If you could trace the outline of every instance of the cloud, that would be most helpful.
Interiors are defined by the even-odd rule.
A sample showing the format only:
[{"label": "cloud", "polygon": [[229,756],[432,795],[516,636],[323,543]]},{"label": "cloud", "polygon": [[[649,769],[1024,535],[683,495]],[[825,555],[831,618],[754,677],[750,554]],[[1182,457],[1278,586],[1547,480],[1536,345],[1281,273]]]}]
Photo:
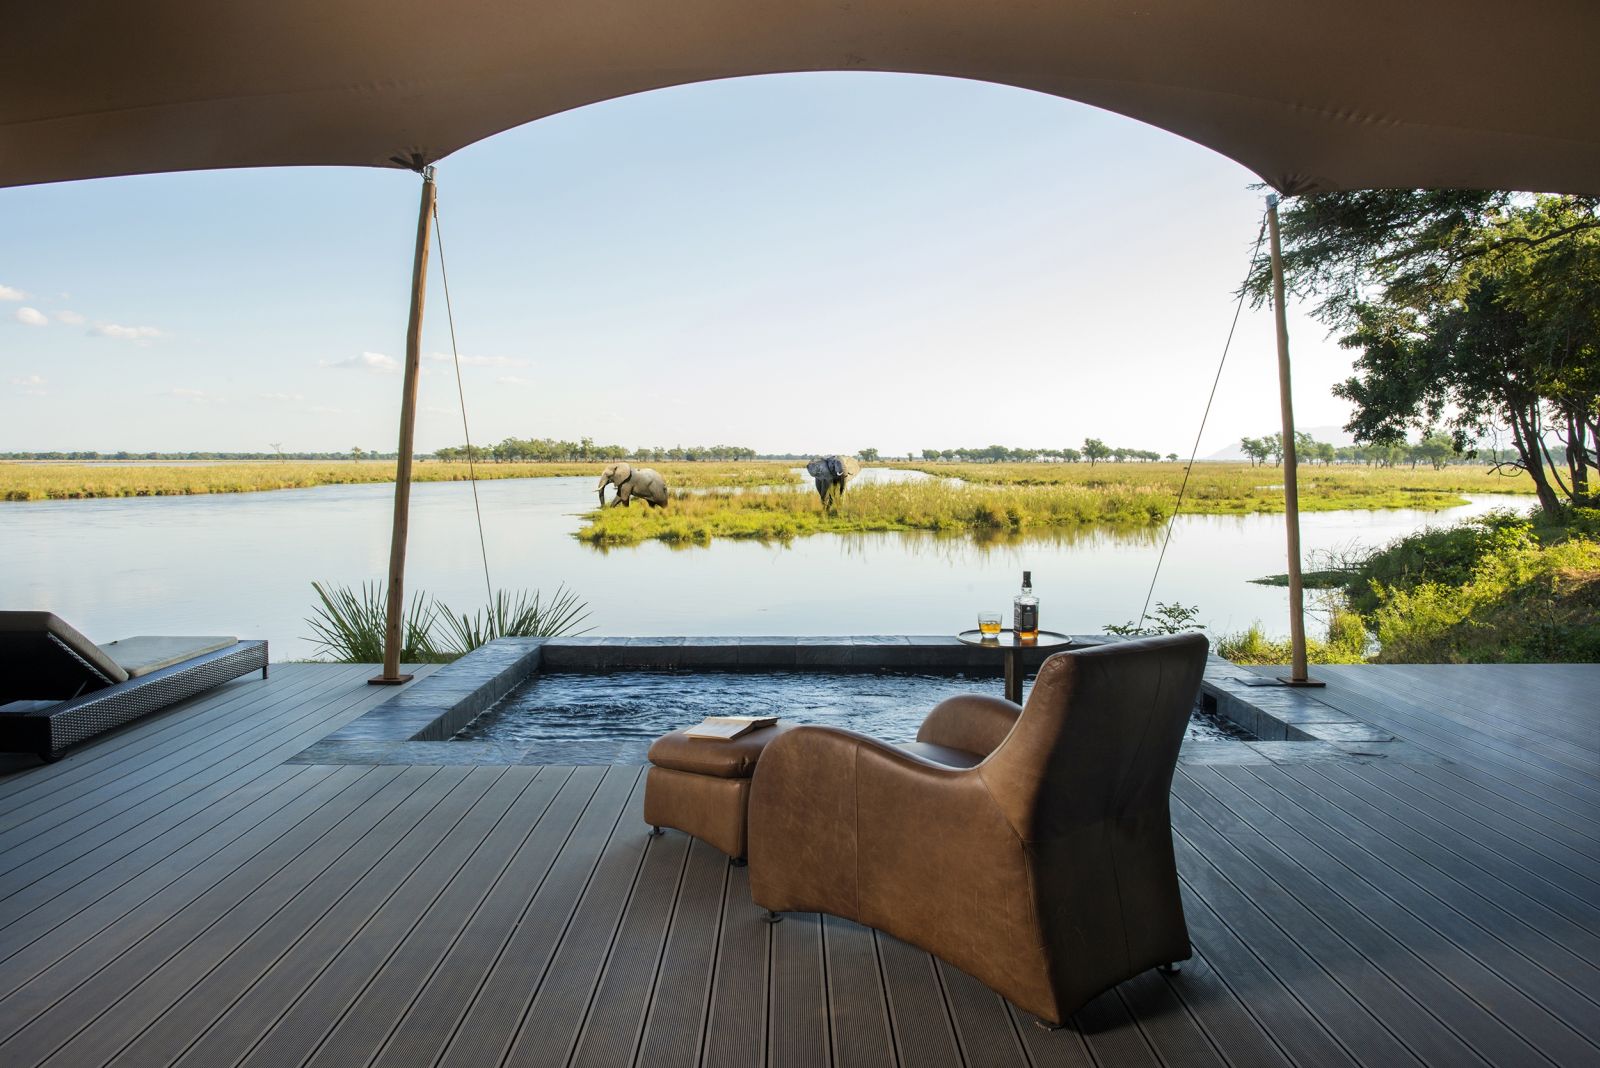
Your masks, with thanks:
[{"label": "cloud", "polygon": [[186,388],[174,388],[167,391],[166,395],[195,404],[208,404],[222,400],[202,390]]},{"label": "cloud", "polygon": [[399,361],[385,354],[372,352],[363,352],[358,356],[330,362],[325,361],[323,365],[330,368],[360,370],[380,374],[396,374],[402,369]]},{"label": "cloud", "polygon": [[86,317],[79,313],[69,310],[61,310],[53,313],[54,318],[59,322],[68,325],[80,325],[86,322]]},{"label": "cloud", "polygon": [[140,341],[147,340],[163,336],[163,332],[156,328],[148,326],[127,326],[111,323],[98,323],[93,326],[90,332],[96,335],[119,339]]},{"label": "cloud", "polygon": [[12,317],[17,321],[26,325],[41,327],[47,326],[49,321],[45,315],[36,309],[28,306],[24,306],[15,310]]},{"label": "cloud", "polygon": [[497,377],[495,381],[499,384],[518,387],[528,387],[533,385],[532,381],[521,377],[508,375]]},{"label": "cloud", "polygon": [[25,376],[13,377],[10,381],[13,386],[23,387],[32,386],[41,386],[45,384],[45,380],[42,376],[35,374]]},{"label": "cloud", "polygon": [[[515,358],[498,356],[460,355],[460,363],[464,366],[493,367],[517,367],[526,366],[529,361],[524,358]],[[447,353],[434,352],[427,354],[426,359],[431,361],[450,364],[454,362],[455,357]]]},{"label": "cloud", "polygon": [[291,403],[297,403],[302,402],[306,399],[303,395],[296,393],[270,392],[258,394],[258,399],[269,401]]},{"label": "cloud", "polygon": [[13,301],[20,301],[27,298],[27,294],[20,290],[0,283],[0,300]]},{"label": "cloud", "polygon": [[344,410],[335,407],[323,406],[313,406],[307,410],[313,414],[326,415],[342,415],[346,414]]}]

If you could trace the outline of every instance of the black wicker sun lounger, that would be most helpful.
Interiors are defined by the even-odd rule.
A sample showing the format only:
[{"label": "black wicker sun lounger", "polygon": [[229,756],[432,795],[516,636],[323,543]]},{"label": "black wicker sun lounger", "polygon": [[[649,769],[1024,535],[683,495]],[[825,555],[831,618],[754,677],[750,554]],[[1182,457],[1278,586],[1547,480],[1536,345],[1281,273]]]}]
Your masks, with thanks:
[{"label": "black wicker sun lounger", "polygon": [[219,637],[136,637],[97,646],[52,613],[37,611],[0,611],[0,751],[33,752],[50,762],[69,747],[256,670],[267,676],[267,641]]}]

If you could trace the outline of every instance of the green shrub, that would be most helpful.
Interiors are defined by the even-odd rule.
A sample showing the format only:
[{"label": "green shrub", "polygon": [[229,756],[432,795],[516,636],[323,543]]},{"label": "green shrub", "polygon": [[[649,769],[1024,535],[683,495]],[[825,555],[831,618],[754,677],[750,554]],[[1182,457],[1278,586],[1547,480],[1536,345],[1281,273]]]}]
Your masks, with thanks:
[{"label": "green shrub", "polygon": [[1145,626],[1134,620],[1122,625],[1108,624],[1103,627],[1106,633],[1127,637],[1154,635],[1167,635],[1205,629],[1203,625],[1196,622],[1199,612],[1198,606],[1185,606],[1176,601],[1169,603],[1157,602],[1154,612],[1147,616]]},{"label": "green shrub", "polygon": [[1528,517],[1502,510],[1447,528],[1427,528],[1398,539],[1359,562],[1346,587],[1352,609],[1364,614],[1375,612],[1385,597],[1379,591],[1409,591],[1430,583],[1456,587],[1468,582],[1484,559],[1528,546],[1534,542],[1534,524]]},{"label": "green shrub", "polygon": [[1381,603],[1371,617],[1381,645],[1380,661],[1450,663],[1513,662],[1600,662],[1600,542],[1576,536],[1548,547],[1532,544],[1510,548],[1483,558],[1469,579],[1455,586],[1433,581],[1409,589],[1376,587]]},{"label": "green shrub", "polygon": [[[1369,639],[1365,625],[1358,614],[1344,609],[1335,609],[1330,619],[1326,639],[1307,636],[1307,662],[1314,664],[1352,664],[1366,662]],[[1253,624],[1245,633],[1226,635],[1217,641],[1215,652],[1234,663],[1258,665],[1288,664],[1292,658],[1289,640],[1275,641],[1266,637],[1259,624]]]}]

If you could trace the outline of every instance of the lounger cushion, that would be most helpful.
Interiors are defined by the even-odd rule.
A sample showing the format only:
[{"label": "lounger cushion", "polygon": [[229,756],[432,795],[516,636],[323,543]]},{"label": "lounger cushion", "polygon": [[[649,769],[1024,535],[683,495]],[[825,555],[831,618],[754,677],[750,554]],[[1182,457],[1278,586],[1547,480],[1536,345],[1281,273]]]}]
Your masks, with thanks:
[{"label": "lounger cushion", "polygon": [[84,636],[54,614],[42,611],[0,611],[0,700],[21,699],[66,699],[127,680],[128,673]]},{"label": "lounger cushion", "polygon": [[230,636],[136,636],[98,646],[99,650],[116,663],[131,678],[138,678],[156,671],[237,644],[237,638]]},{"label": "lounger cushion", "polygon": [[692,738],[679,729],[662,736],[653,743],[648,753],[648,760],[655,765],[691,774],[732,779],[750,779],[763,748],[774,739],[793,728],[795,723],[781,721],[770,726],[752,730],[737,738],[725,741]]}]

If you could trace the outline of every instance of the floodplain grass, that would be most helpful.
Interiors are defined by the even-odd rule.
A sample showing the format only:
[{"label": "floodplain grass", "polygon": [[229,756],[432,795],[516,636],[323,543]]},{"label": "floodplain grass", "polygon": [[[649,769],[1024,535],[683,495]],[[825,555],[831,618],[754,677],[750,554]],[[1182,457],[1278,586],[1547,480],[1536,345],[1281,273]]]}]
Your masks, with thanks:
[{"label": "floodplain grass", "polygon": [[[1021,535],[1089,524],[1153,525],[1172,516],[1184,470],[1178,464],[1079,465],[1036,464],[986,465],[900,465],[949,476],[943,479],[852,485],[832,511],[824,508],[814,492],[744,492],[723,489],[675,494],[666,509],[609,507],[586,514],[579,539],[600,546],[632,545],[650,540],[705,545],[718,538],[784,541],[809,534],[922,531]],[[1462,492],[1507,491],[1520,481],[1481,471],[1324,471],[1301,468],[1301,508],[1305,511],[1402,508],[1440,509],[1465,504]],[[1282,512],[1281,469],[1221,463],[1197,467],[1182,509],[1187,514],[1236,515]]]},{"label": "floodplain grass", "polygon": [[[85,464],[0,462],[0,501],[26,501],[244,493],[334,485],[394,482],[394,461],[263,461],[209,464],[89,465]],[[793,465],[782,462],[645,462],[638,465],[655,468],[674,489],[798,484]],[[476,463],[475,476],[481,480],[581,476],[597,481],[608,460],[570,463]],[[464,481],[470,474],[467,463],[418,460],[413,467],[413,482]]]},{"label": "floodplain grass", "polygon": [[[1432,506],[1413,502],[1418,495],[1485,493],[1534,494],[1534,485],[1525,472],[1501,472],[1482,464],[1457,464],[1436,470],[1430,467],[1382,467],[1348,464],[1300,464],[1297,472],[1303,510],[1330,510]],[[1002,463],[990,464],[901,462],[891,466],[982,485],[1048,486],[1061,485],[1125,490],[1170,489],[1175,493],[1187,465],[1180,463]],[[1217,462],[1196,462],[1185,499],[1213,503],[1198,509],[1209,514],[1274,510],[1256,505],[1277,500],[1277,511],[1282,509],[1283,466]]]}]

